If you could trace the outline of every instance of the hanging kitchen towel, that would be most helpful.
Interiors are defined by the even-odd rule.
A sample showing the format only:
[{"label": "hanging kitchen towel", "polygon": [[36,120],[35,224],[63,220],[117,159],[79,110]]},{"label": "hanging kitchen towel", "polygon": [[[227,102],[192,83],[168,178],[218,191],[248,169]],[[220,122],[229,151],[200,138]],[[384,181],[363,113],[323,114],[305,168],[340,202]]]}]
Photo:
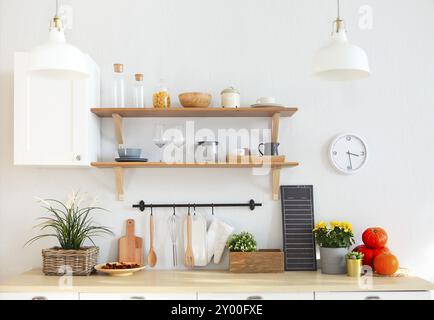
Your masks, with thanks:
[{"label": "hanging kitchen towel", "polygon": [[214,218],[208,230],[207,236],[208,248],[208,263],[210,262],[213,255],[214,255],[214,263],[219,264],[223,253],[226,246],[227,241],[235,229],[235,228],[224,222],[216,218]]}]

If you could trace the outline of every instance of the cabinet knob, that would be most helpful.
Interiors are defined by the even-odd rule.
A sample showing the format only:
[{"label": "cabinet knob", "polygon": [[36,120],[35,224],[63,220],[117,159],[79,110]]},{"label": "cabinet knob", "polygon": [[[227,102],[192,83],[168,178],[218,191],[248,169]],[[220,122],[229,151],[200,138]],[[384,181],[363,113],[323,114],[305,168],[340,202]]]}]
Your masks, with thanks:
[{"label": "cabinet knob", "polygon": [[81,155],[76,155],[75,159],[78,161],[81,161]]},{"label": "cabinet knob", "polygon": [[265,299],[261,296],[250,296],[245,300],[263,300]]},{"label": "cabinet knob", "polygon": [[48,298],[44,296],[36,296],[31,299],[33,300],[48,300]]}]

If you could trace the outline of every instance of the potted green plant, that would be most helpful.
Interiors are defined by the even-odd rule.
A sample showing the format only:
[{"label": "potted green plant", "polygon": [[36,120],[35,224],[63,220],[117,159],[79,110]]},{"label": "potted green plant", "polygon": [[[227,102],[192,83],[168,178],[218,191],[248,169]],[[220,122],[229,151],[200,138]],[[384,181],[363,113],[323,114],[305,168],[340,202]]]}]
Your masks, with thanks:
[{"label": "potted green plant", "polygon": [[354,242],[354,236],[351,223],[346,222],[332,221],[329,226],[326,222],[319,222],[313,230],[317,244],[320,246],[321,267],[322,273],[329,274],[345,274],[346,272],[345,256],[349,248]]},{"label": "potted green plant", "polygon": [[351,277],[360,277],[362,272],[362,263],[364,256],[364,254],[360,252],[350,252],[346,254],[347,275]]},{"label": "potted green plant", "polygon": [[[45,275],[62,275],[66,273],[72,273],[72,275],[89,275],[97,263],[99,249],[95,244],[93,238],[99,236],[113,234],[109,228],[96,225],[91,216],[92,212],[97,210],[104,211],[104,209],[95,206],[91,204],[87,206],[81,206],[86,201],[86,197],[73,192],[66,203],[53,199],[38,199],[48,214],[39,218],[42,222],[36,226],[42,231],[48,230],[50,231],[34,237],[25,244],[28,245],[38,240],[51,237],[57,239],[60,246],[42,250],[43,262],[43,271]],[[93,246],[83,246],[86,240],[90,241]]]},{"label": "potted green plant", "polygon": [[239,273],[259,273],[284,272],[284,256],[282,251],[273,249],[267,250],[257,250],[257,243],[253,235],[248,232],[240,232],[242,233],[232,235],[227,242],[227,246],[230,252],[229,255],[229,271]]}]

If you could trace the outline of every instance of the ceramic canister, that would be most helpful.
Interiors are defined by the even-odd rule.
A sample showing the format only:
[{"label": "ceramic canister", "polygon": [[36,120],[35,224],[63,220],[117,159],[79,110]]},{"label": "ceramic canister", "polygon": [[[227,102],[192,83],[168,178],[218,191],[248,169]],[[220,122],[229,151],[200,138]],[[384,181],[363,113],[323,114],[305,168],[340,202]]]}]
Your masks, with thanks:
[{"label": "ceramic canister", "polygon": [[230,87],[225,89],[221,92],[221,103],[223,108],[239,108],[240,106],[240,94],[238,90],[237,91],[234,87]]}]

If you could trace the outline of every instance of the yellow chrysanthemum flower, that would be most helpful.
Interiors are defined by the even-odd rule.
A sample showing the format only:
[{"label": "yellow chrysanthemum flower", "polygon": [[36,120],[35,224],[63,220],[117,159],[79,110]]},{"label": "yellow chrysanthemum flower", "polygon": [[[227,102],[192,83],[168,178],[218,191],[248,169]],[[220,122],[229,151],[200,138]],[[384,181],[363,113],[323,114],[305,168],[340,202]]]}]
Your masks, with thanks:
[{"label": "yellow chrysanthemum flower", "polygon": [[328,226],[326,222],[320,221],[322,222],[320,222],[316,224],[314,229],[313,230],[313,231],[317,231],[323,229],[327,229]]}]

